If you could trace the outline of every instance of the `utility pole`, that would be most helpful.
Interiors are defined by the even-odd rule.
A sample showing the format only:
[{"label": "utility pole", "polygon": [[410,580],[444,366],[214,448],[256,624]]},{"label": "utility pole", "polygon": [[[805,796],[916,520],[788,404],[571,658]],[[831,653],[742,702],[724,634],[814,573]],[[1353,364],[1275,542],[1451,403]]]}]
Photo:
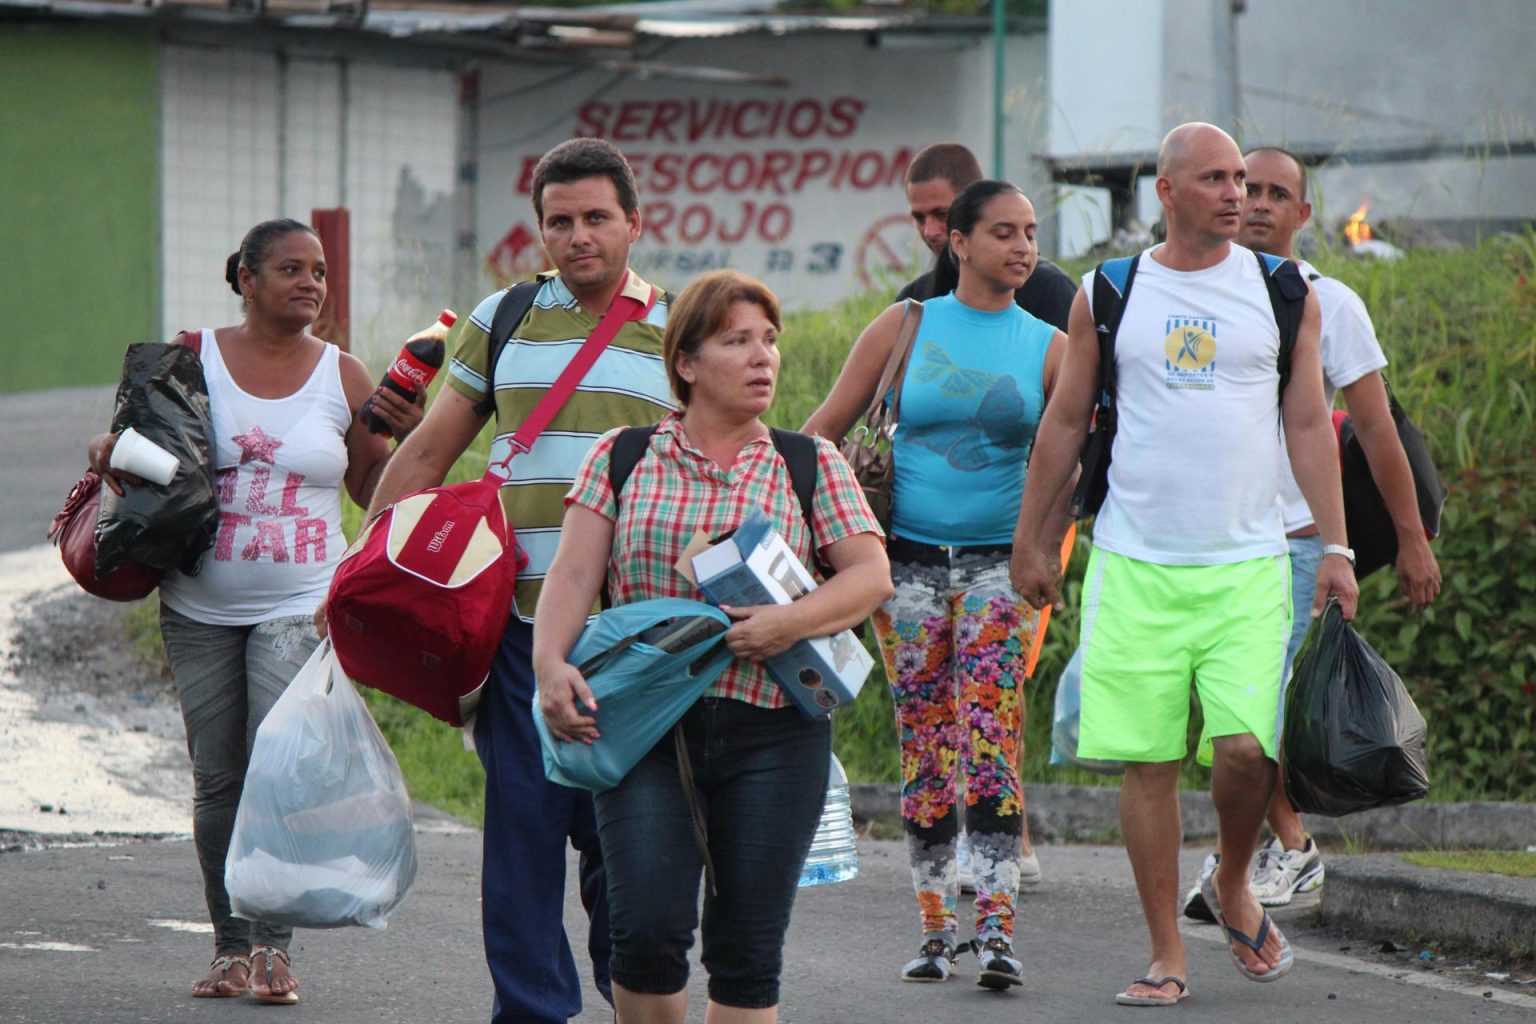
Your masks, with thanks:
[{"label": "utility pole", "polygon": [[1214,52],[1214,109],[1216,124],[1236,137],[1240,136],[1239,118],[1241,110],[1237,23],[1237,17],[1245,11],[1246,0],[1211,0]]},{"label": "utility pole", "polygon": [[993,178],[1005,180],[1004,127],[1006,14],[1006,0],[991,0],[992,12],[992,28],[994,59],[994,128],[993,135],[994,169]]}]

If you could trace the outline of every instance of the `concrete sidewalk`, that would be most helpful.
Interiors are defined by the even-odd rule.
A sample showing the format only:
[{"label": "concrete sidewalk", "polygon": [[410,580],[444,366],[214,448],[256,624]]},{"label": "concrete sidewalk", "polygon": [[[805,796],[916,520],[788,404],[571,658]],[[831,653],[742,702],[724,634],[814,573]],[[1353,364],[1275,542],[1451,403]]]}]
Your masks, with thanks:
[{"label": "concrete sidewalk", "polygon": [[[1511,954],[1536,957],[1536,879],[1422,868],[1405,863],[1397,853],[1380,852],[1361,855],[1325,856],[1327,877],[1318,911],[1323,921],[1356,932],[1478,950],[1499,958]],[[1323,844],[1363,850],[1479,849],[1516,850],[1536,849],[1536,803],[1420,803],[1382,808],[1339,819],[1310,816],[1305,820],[1314,837]],[[1027,786],[1031,835],[1038,844],[1102,842],[1119,835],[1119,788],[1040,784]],[[900,828],[898,792],[894,785],[853,785],[852,806],[856,817]],[[1216,820],[1208,793],[1181,792],[1181,809],[1186,844],[1214,846]]]}]

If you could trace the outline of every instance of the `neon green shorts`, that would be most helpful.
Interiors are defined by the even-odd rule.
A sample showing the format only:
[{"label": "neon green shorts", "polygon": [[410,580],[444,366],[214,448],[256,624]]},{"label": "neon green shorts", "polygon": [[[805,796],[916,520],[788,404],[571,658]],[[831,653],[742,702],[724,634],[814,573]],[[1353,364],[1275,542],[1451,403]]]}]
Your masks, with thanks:
[{"label": "neon green shorts", "polygon": [[[1268,757],[1275,758],[1283,661],[1291,624],[1290,573],[1286,554],[1215,566],[1166,566],[1141,561],[1094,548],[1083,587],[1080,645],[1084,651],[1079,755],[1084,758],[1141,762],[1181,761],[1186,755],[1191,680],[1199,694],[1207,738],[1243,734],[1256,736]],[[1201,762],[1209,765],[1209,743],[1202,743]]]}]

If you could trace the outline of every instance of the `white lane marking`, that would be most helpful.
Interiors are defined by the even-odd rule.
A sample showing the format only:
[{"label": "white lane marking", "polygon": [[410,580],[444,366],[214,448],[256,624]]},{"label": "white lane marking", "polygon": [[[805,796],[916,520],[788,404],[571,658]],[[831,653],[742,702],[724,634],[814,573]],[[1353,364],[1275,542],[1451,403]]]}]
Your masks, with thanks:
[{"label": "white lane marking", "polygon": [[70,952],[98,952],[95,948],[71,943],[43,941],[41,942],[32,942],[18,943],[0,942],[0,949],[9,949],[39,951]]},{"label": "white lane marking", "polygon": [[[1536,997],[1489,988],[1430,973],[1377,963],[1343,955],[1302,948],[1293,944],[1293,957],[1348,972],[1369,974],[1389,980],[1476,999],[1483,1002],[1497,1002],[1536,1011]],[[1204,924],[1180,922],[1181,933],[1188,937],[1219,944],[1225,941],[1222,931]]]},{"label": "white lane marking", "polygon": [[174,931],[201,934],[213,934],[213,927],[211,923],[171,919],[150,919],[146,922],[152,926],[163,928]]}]

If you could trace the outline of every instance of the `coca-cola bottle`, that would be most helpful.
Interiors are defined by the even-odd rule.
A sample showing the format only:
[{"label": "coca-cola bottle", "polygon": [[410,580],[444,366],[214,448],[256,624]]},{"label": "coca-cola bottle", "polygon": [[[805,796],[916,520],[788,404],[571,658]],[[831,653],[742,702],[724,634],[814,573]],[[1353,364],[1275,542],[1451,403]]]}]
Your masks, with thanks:
[{"label": "coca-cola bottle", "polygon": [[[456,324],[457,315],[450,310],[444,310],[433,324],[410,338],[403,347],[380,382],[380,389],[389,388],[408,401],[414,401],[417,385],[425,390],[442,366],[445,354],[445,343],[449,330]],[[369,432],[391,437],[393,431],[373,410],[376,394],[366,401],[359,413]]]}]

